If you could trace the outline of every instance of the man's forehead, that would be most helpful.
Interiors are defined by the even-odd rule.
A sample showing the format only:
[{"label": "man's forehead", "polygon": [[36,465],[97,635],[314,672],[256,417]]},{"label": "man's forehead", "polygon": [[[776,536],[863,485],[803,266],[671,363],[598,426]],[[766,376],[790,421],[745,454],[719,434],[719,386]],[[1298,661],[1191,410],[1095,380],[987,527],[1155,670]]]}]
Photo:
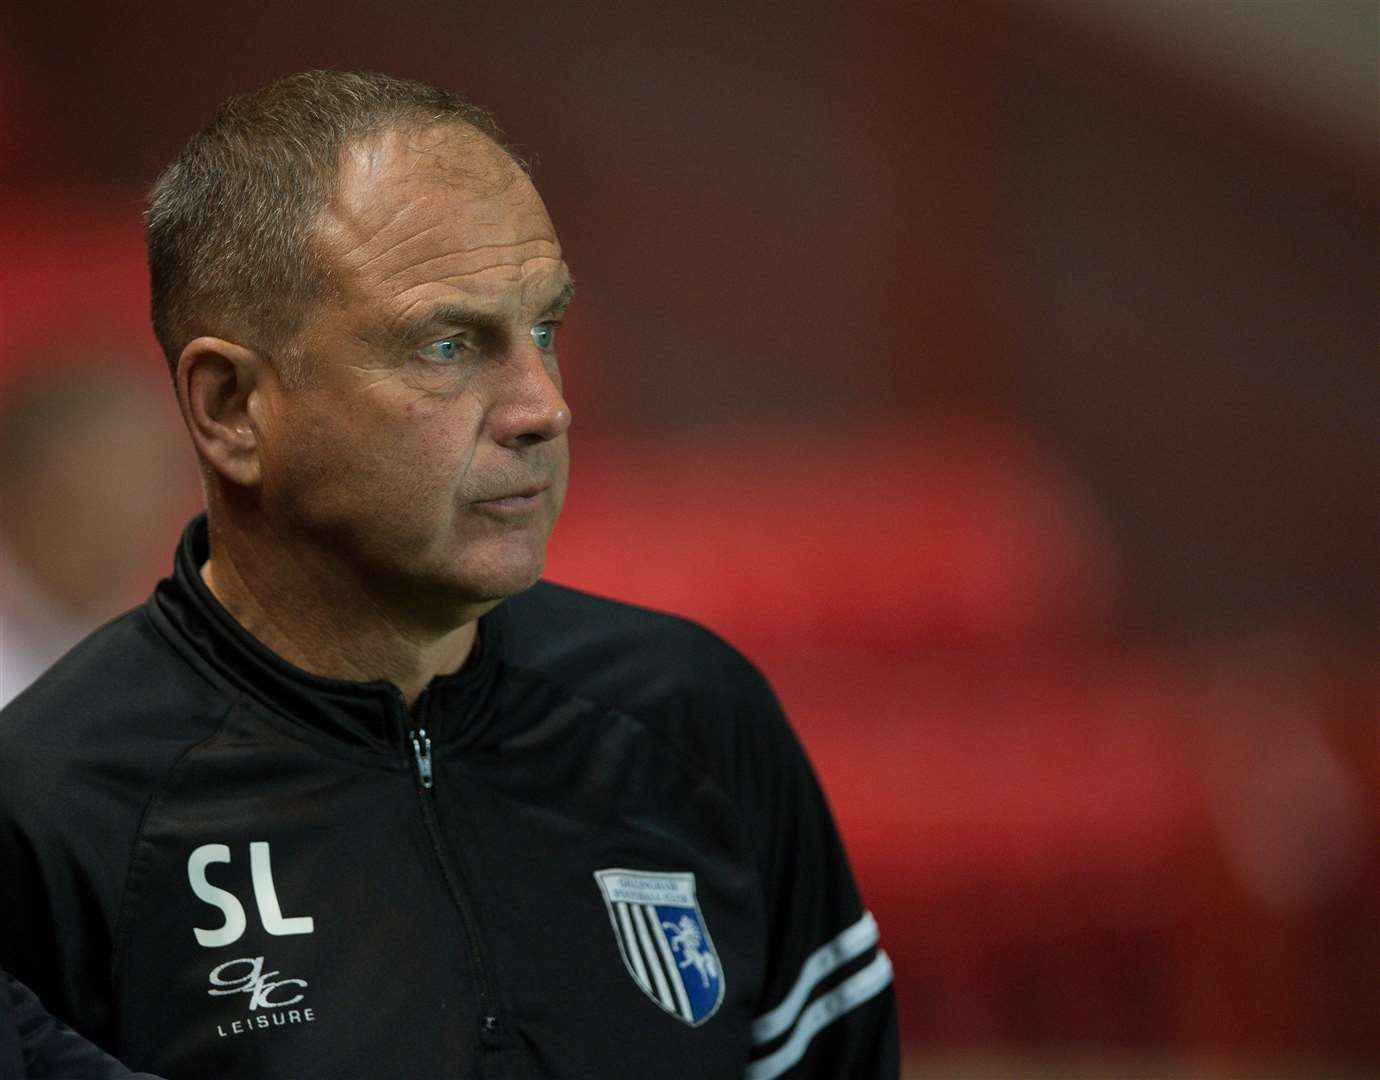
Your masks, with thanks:
[{"label": "man's forehead", "polygon": [[521,232],[526,239],[542,235],[554,242],[555,236],[540,199],[524,173],[500,148],[480,132],[463,125],[450,124],[417,130],[392,128],[359,140],[343,150],[334,197],[317,220],[315,232],[326,258],[347,273],[378,258],[386,262],[413,252],[424,258],[426,248],[475,248],[510,243]]},{"label": "man's forehead", "polygon": [[343,162],[338,194],[318,222],[317,239],[345,294],[371,297],[398,313],[455,286],[479,299],[485,292],[507,293],[516,287],[527,294],[561,266],[561,250],[545,208],[527,176],[499,147],[475,130],[451,125],[444,128],[384,132],[354,145]]},{"label": "man's forehead", "polygon": [[479,201],[498,199],[506,192],[531,185],[522,169],[491,139],[474,128],[457,122],[422,128],[392,128],[373,133],[348,145],[342,152],[331,211],[342,217],[367,217],[385,201],[388,193],[416,192],[436,186]]}]

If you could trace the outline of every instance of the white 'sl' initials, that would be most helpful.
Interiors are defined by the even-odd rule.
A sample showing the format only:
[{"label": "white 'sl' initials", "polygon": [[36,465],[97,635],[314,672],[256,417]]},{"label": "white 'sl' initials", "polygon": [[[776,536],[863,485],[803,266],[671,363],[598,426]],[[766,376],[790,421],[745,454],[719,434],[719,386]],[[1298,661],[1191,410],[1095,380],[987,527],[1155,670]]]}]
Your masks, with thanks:
[{"label": "white 'sl' initials", "polygon": [[[229,846],[222,844],[205,844],[196,848],[189,857],[187,867],[189,882],[194,893],[199,899],[219,909],[224,917],[224,924],[217,929],[193,928],[196,939],[203,947],[214,948],[232,944],[244,935],[247,923],[243,905],[233,893],[211,884],[206,877],[207,866],[212,863],[228,863],[232,860]],[[314,933],[314,919],[309,916],[285,917],[282,913],[272,873],[270,846],[265,840],[250,843],[251,879],[260,920],[266,932],[275,937]]]}]

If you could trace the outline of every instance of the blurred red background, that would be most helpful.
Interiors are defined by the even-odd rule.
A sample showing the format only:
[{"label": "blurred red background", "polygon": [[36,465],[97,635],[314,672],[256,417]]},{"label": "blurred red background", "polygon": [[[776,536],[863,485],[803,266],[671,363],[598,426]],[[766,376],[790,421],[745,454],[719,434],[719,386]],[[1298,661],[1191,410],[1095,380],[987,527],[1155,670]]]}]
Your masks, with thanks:
[{"label": "blurred red background", "polygon": [[134,554],[74,618],[95,619],[139,598],[164,570],[178,526],[197,504],[189,453],[161,450],[177,423],[146,317],[141,192],[222,97],[306,66],[373,67],[446,85],[493,109],[537,162],[536,174],[580,283],[561,349],[575,419],[573,486],[547,569],[551,579],[690,615],[727,636],[768,672],[816,763],[894,964],[914,1075],[1363,1074],[1380,1056],[1380,738],[1376,677],[1380,528],[1376,512],[1377,8],[1372,2],[972,0],[963,4],[437,4],[246,3],[208,8],[154,0],[141,5],[10,6],[0,17],[0,411],[43,376],[132,379],[149,407],[131,421],[145,457],[92,463],[107,488],[144,511],[117,532],[84,495],[47,496],[86,536]]}]

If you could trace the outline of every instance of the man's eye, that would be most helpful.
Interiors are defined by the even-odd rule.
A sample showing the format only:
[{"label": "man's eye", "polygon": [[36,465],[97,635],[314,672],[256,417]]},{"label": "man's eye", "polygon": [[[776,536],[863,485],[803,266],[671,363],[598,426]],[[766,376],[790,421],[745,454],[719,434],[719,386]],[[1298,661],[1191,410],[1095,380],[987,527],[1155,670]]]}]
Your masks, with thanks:
[{"label": "man's eye", "polygon": [[452,363],[459,357],[463,350],[463,346],[459,340],[453,337],[438,340],[422,347],[417,350],[418,354],[425,359],[440,363]]},{"label": "man's eye", "polygon": [[549,320],[539,323],[531,328],[531,334],[534,341],[543,352],[551,352],[554,348],[557,329],[560,325],[559,321]]}]

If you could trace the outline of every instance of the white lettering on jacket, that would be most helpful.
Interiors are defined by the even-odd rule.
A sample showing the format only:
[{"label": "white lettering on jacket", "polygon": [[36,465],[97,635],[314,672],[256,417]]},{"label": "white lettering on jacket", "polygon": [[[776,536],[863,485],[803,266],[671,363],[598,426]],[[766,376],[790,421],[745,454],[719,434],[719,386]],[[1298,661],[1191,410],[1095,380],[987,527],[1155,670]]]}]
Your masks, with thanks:
[{"label": "white lettering on jacket", "polygon": [[[226,844],[205,844],[196,848],[189,857],[187,867],[189,883],[195,895],[204,902],[219,909],[224,917],[223,925],[217,929],[194,928],[196,939],[203,947],[214,948],[231,944],[243,937],[247,924],[244,906],[234,894],[209,882],[205,873],[210,863],[230,863],[231,850]],[[283,917],[272,874],[270,846],[265,840],[250,843],[250,860],[253,891],[261,922],[266,932],[275,936],[283,936],[314,933],[314,919],[309,916]]]}]

